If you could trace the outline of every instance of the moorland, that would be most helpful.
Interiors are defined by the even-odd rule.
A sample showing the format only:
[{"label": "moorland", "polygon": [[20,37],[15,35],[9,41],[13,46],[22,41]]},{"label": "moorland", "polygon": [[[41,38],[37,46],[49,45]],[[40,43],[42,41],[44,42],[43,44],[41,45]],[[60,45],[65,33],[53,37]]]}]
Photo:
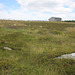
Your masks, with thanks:
[{"label": "moorland", "polygon": [[[24,21],[6,20],[0,20],[0,75],[75,75],[75,60],[73,59],[56,59],[54,58],[60,56],[64,54],[75,53],[75,23],[63,22],[57,22],[39,21]],[[13,50],[4,49],[4,47],[7,47],[12,49]]]}]

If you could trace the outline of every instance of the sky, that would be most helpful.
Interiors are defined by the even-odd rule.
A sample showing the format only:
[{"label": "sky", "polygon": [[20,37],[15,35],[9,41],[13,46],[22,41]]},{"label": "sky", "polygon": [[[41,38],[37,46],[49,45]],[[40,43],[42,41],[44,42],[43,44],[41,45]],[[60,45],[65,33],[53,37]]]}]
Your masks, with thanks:
[{"label": "sky", "polygon": [[0,0],[0,19],[4,19],[17,20],[47,20],[51,17],[59,17],[63,19],[64,20],[75,20],[75,0]]}]

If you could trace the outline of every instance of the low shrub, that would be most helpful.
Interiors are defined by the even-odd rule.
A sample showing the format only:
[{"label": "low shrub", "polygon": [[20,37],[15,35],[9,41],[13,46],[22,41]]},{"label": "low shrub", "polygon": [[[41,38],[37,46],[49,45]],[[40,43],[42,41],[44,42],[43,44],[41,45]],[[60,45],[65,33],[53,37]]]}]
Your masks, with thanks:
[{"label": "low shrub", "polygon": [[58,31],[56,30],[52,33],[57,34],[63,34],[63,32],[62,31]]}]

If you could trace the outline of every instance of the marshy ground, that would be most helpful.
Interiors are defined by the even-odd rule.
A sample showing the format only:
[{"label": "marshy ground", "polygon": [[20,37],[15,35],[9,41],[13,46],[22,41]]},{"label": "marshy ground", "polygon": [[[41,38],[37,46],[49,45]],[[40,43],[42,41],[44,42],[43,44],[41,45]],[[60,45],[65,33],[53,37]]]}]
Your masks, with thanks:
[{"label": "marshy ground", "polygon": [[[0,20],[0,75],[75,75],[75,60],[71,59],[56,59],[54,58],[62,55],[65,54],[75,53],[75,24],[70,23],[66,22],[47,22],[27,21],[18,21],[4,20]],[[4,47],[7,47],[12,49],[13,50],[4,49]]]}]

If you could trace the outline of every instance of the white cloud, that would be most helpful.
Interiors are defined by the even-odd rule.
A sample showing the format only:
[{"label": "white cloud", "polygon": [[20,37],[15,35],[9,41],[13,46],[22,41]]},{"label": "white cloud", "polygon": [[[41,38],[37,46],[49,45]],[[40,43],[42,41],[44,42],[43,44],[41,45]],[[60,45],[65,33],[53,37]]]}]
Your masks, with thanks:
[{"label": "white cloud", "polygon": [[75,7],[75,1],[71,0],[68,2],[67,1],[67,5],[71,8],[74,9]]},{"label": "white cloud", "polygon": [[[42,12],[48,12],[57,13],[55,12],[60,13],[64,12],[65,13],[72,12],[74,5],[75,7],[75,2],[74,4],[72,0],[67,1],[69,0],[39,0],[41,1],[35,0],[17,0],[17,2],[21,5],[22,9],[27,10],[32,10]],[[68,7],[67,9],[64,5],[67,5]],[[72,4],[73,4],[73,5],[72,6]]]},{"label": "white cloud", "polygon": [[[75,1],[73,0],[39,0],[41,1],[35,0],[15,0],[22,6],[18,9],[14,10],[8,10],[4,9],[6,10],[1,10],[0,13],[0,18],[3,19],[10,19],[25,20],[48,20],[48,18],[52,17],[52,16],[64,18],[62,19],[74,19],[75,15],[74,17],[75,13],[73,13],[73,11],[75,7]],[[2,4],[0,4],[0,9],[3,9],[4,7],[4,5]]]},{"label": "white cloud", "polygon": [[0,4],[0,8],[1,10],[4,6],[1,2]]},{"label": "white cloud", "polygon": [[8,12],[3,10],[4,11],[0,11],[0,18],[5,19],[9,19],[22,20],[47,20],[51,17],[53,16],[65,18],[67,16],[64,14],[59,14],[55,13],[57,14],[54,14],[50,13],[52,14],[47,14],[40,12],[31,12],[25,13],[23,10],[20,9],[16,10],[11,10],[9,14]]}]

